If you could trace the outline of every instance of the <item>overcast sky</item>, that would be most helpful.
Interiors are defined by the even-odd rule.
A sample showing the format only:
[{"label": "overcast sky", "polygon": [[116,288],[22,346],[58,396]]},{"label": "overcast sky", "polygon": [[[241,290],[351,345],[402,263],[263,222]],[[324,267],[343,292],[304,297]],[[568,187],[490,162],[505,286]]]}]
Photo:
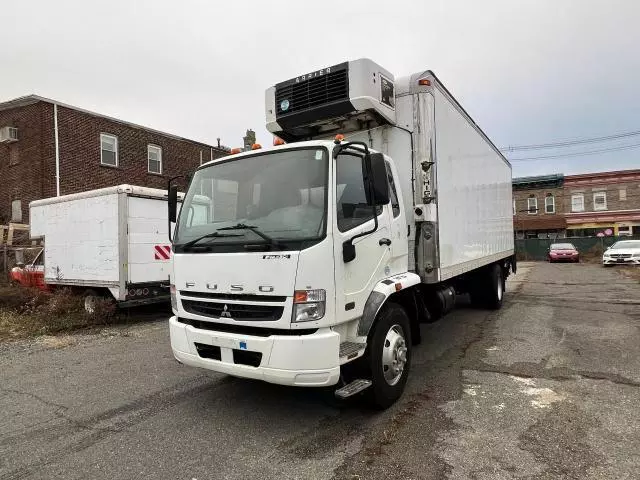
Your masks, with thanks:
[{"label": "overcast sky", "polygon": [[[593,137],[640,130],[640,0],[515,0],[315,1],[224,1],[112,0],[105,2],[82,0],[3,1],[0,34],[0,101],[32,93],[212,144],[220,137],[225,145],[240,146],[246,128],[253,128],[263,143],[272,142],[264,127],[264,90],[270,85],[308,71],[360,57],[369,57],[398,76],[431,68],[498,146],[547,143],[559,140]],[[640,167],[640,148],[601,154],[539,161],[513,162],[515,176],[561,172],[572,173]],[[640,143],[640,135],[619,141],[586,145],[571,149],[530,151],[507,154],[511,158],[571,153]]]}]

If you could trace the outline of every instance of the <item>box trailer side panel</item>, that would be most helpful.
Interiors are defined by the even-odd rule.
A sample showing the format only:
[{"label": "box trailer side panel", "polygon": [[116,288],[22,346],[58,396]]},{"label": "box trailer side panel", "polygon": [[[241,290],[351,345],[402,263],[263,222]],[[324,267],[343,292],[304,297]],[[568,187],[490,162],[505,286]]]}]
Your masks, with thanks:
[{"label": "box trailer side panel", "polygon": [[45,245],[45,282],[55,284],[110,286],[117,286],[119,281],[119,254],[118,193],[113,193],[108,195],[102,195],[33,205],[31,209],[31,228],[32,236],[44,237]]},{"label": "box trailer side panel", "polygon": [[168,280],[170,273],[170,246],[167,230],[167,201],[162,198],[146,198],[134,196],[128,196],[127,202],[128,250],[128,282],[134,284],[164,281]]},{"label": "box trailer side panel", "polygon": [[436,157],[436,187],[440,280],[445,280],[513,254],[514,243],[512,221],[511,168],[509,164],[457,105],[439,88],[434,88],[436,137],[435,147]]}]

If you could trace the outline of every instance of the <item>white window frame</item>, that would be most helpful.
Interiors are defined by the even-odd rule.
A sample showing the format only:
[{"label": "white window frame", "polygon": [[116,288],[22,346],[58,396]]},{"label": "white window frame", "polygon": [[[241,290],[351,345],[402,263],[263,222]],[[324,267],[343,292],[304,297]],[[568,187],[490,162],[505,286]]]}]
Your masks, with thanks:
[{"label": "white window frame", "polygon": [[[571,197],[571,211],[574,212],[583,212],[584,210],[584,194],[580,193],[581,194],[572,194]],[[580,208],[576,208],[575,204],[575,200],[578,200],[576,199],[580,199]]]},{"label": "white window frame", "polygon": [[[528,197],[527,200],[527,213],[530,215],[534,215],[538,213],[538,206],[537,197],[533,196],[535,197]],[[531,201],[534,200],[533,209],[532,208]]]},{"label": "white window frame", "polygon": [[[545,198],[545,214],[555,214],[555,197],[552,195],[547,195]],[[552,206],[551,211],[548,210],[547,206]]]},{"label": "white window frame", "polygon": [[516,200],[514,197],[513,202],[513,214],[514,216],[517,215],[516,206]]},{"label": "white window frame", "polygon": [[[106,133],[100,133],[100,158],[101,164],[110,167],[114,167],[114,168],[119,166],[119,152],[118,137],[114,135]],[[103,149],[102,145],[103,143],[103,139],[110,139],[114,141],[115,155],[115,165],[109,163],[105,163],[103,157]]]},{"label": "white window frame", "polygon": [[[607,210],[607,199],[606,192],[604,191],[600,191],[598,192],[594,192],[593,195],[593,210],[596,211],[600,211]],[[596,200],[597,197],[602,197],[604,200],[604,205],[600,206],[601,205],[597,205]]]},{"label": "white window frame", "polygon": [[632,226],[626,225],[621,225],[619,226],[618,227],[618,235],[621,236],[632,236]]},{"label": "white window frame", "polygon": [[[163,170],[162,147],[152,144],[148,144],[147,153],[148,173],[159,175],[162,175]],[[150,161],[151,163],[150,154],[152,149],[157,150],[159,166],[159,171],[152,171],[150,168]]]}]

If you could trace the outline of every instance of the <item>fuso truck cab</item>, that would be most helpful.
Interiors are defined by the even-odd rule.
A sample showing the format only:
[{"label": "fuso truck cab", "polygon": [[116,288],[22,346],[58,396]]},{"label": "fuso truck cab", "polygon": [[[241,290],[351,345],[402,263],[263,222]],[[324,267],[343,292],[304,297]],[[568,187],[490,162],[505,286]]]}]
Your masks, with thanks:
[{"label": "fuso truck cab", "polygon": [[[267,129],[282,139],[277,146],[232,155],[201,165],[191,180],[173,236],[171,344],[176,359],[184,364],[279,384],[309,387],[336,386],[336,396],[344,398],[363,391],[380,407],[388,406],[401,396],[410,370],[412,347],[420,342],[420,323],[438,319],[453,307],[457,293],[468,292],[475,306],[500,308],[507,274],[515,269],[511,204],[511,167],[506,160],[430,70],[395,80],[392,74],[366,58],[306,73],[266,90]],[[187,215],[196,197],[211,201],[206,215]],[[176,221],[176,186],[169,186],[169,220]]]}]

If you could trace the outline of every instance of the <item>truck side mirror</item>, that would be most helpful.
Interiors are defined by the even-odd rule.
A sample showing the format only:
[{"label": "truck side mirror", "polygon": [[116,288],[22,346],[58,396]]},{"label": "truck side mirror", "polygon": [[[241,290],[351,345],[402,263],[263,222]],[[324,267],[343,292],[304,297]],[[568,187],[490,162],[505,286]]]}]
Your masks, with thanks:
[{"label": "truck side mirror", "polygon": [[389,185],[387,177],[387,171],[383,154],[379,153],[373,153],[367,156],[367,161],[369,164],[369,170],[370,174],[369,181],[372,188],[373,198],[369,198],[369,194],[367,197],[367,201],[372,205],[384,205],[390,202],[389,191]]},{"label": "truck side mirror", "polygon": [[168,193],[168,217],[170,222],[176,222],[177,218],[177,207],[178,193],[178,189],[177,185],[170,185]]}]

